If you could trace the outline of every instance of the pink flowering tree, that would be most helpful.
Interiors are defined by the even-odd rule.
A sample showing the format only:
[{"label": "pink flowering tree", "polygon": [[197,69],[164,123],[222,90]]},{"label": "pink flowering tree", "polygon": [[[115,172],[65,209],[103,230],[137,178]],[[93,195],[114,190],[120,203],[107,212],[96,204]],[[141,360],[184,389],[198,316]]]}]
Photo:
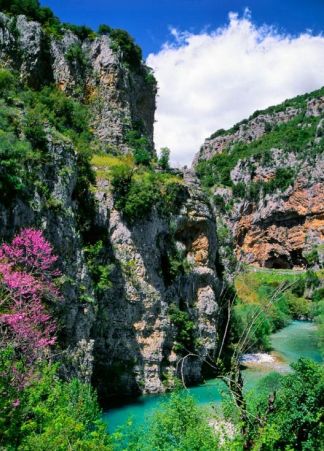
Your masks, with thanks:
[{"label": "pink flowering tree", "polygon": [[0,249],[0,321],[2,340],[2,347],[9,345],[25,359],[27,366],[31,367],[39,359],[43,358],[56,341],[56,324],[47,310],[46,304],[58,300],[60,296],[54,281],[61,273],[54,267],[57,259],[50,244],[44,237],[42,231],[31,229],[24,229],[12,240],[11,244],[1,244]]}]

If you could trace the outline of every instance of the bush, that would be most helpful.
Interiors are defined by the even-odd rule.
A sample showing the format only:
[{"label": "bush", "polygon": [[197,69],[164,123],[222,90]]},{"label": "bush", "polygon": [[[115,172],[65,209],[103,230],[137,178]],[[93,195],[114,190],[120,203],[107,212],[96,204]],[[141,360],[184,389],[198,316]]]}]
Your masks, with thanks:
[{"label": "bush", "polygon": [[158,162],[159,166],[164,170],[169,170],[170,168],[169,163],[170,153],[170,149],[166,147],[162,148],[161,149],[160,154]]},{"label": "bush", "polygon": [[[186,394],[174,393],[167,402],[163,403],[158,411],[154,414],[145,427],[128,433],[127,429],[118,434],[115,445],[117,450],[122,450],[127,449],[135,451],[167,450],[172,451],[207,451],[219,449],[218,442],[218,437],[214,434],[202,409],[198,407],[192,397]],[[119,441],[120,437],[124,437],[124,441]]]},{"label": "bush", "polygon": [[[246,406],[245,414],[248,419],[243,430],[244,449],[263,450],[309,450],[322,449],[323,441],[323,407],[324,385],[324,371],[322,366],[306,359],[302,359],[291,365],[294,371],[285,376],[271,374],[259,382],[256,388],[244,395]],[[226,415],[239,426],[241,416],[232,398],[226,408]]]},{"label": "bush", "polygon": [[17,79],[16,78],[11,71],[4,69],[0,69],[0,93],[3,95],[9,91],[15,86],[16,86]]},{"label": "bush", "polygon": [[267,316],[260,306],[255,305],[243,304],[238,304],[233,307],[232,327],[231,325],[233,343],[238,343],[240,339],[246,336],[245,344],[245,348],[251,350],[262,350],[266,351],[270,349],[270,342],[269,337],[272,331],[272,325]]},{"label": "bush", "polygon": [[151,145],[147,137],[138,130],[134,130],[127,131],[126,136],[126,141],[128,145],[132,148],[134,159],[136,164],[141,164],[147,166],[150,164],[152,158],[151,151]]},{"label": "bush", "polygon": [[100,26],[99,24],[98,30],[98,34],[101,35],[108,35],[110,34],[112,30],[111,27],[105,24],[101,24]]},{"label": "bush", "polygon": [[41,7],[39,0],[0,0],[0,10],[12,14],[16,15],[21,14],[26,16],[30,19],[40,22],[44,26],[47,31],[56,33],[60,30],[61,26],[59,19],[55,16],[51,9],[47,7]]},{"label": "bush", "polygon": [[73,43],[68,49],[65,55],[65,57],[70,63],[74,63],[78,65],[81,69],[85,68],[87,64],[87,60],[85,55],[80,44],[76,43]]},{"label": "bush", "polygon": [[291,367],[295,370],[283,379],[281,386],[277,393],[276,400],[273,412],[269,417],[268,424],[266,430],[270,427],[278,432],[278,438],[275,440],[274,449],[283,449],[310,450],[321,449],[323,436],[323,424],[321,420],[323,416],[324,378],[323,367],[309,360],[301,359]]},{"label": "bush", "polygon": [[31,146],[29,142],[17,138],[11,133],[6,133],[0,130],[0,185],[1,199],[3,202],[7,202],[19,193],[23,193],[29,186],[32,179],[31,175],[28,170],[28,166],[37,158],[36,154],[32,152]]},{"label": "bush", "polygon": [[169,308],[169,315],[171,322],[175,325],[176,329],[176,345],[175,347],[177,351],[185,349],[186,351],[193,350],[194,346],[194,334],[195,326],[194,322],[190,318],[188,312],[180,310],[175,304],[171,304]]},{"label": "bush", "polygon": [[[7,407],[6,416],[1,418],[0,444],[4,449],[43,450],[51,449],[56,450],[70,449],[75,450],[93,450],[106,451],[111,450],[110,441],[105,425],[100,421],[100,412],[95,394],[90,385],[82,383],[75,379],[70,382],[60,381],[57,376],[57,370],[55,366],[42,365],[37,375],[23,391],[11,394],[11,406]],[[10,354],[0,353],[0,361],[8,361]],[[0,392],[4,389],[2,374],[0,374]],[[11,421],[4,423],[6,419]],[[15,399],[15,395],[20,397]]]},{"label": "bush", "polygon": [[74,33],[82,42],[86,39],[92,39],[96,36],[92,29],[84,25],[64,24],[64,27],[68,29]]},{"label": "bush", "polygon": [[116,51],[120,49],[122,51],[124,59],[126,63],[132,69],[137,71],[140,67],[142,62],[142,52],[140,47],[134,42],[133,38],[129,35],[127,31],[119,29],[112,29],[110,32],[110,36],[112,40],[112,49]]},{"label": "bush", "polygon": [[27,113],[26,118],[26,123],[24,129],[26,137],[32,145],[33,149],[37,149],[41,150],[46,151],[47,147],[47,137],[44,129],[43,120],[40,114],[34,110],[32,110]]}]

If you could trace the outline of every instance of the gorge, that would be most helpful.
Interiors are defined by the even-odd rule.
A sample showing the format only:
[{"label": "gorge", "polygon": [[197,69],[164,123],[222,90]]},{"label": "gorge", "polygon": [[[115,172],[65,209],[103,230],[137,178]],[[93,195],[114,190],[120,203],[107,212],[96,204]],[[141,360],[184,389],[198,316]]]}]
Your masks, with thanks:
[{"label": "gorge", "polygon": [[[0,238],[5,250],[27,230],[43,231],[37,238],[59,258],[51,257],[58,269],[53,282],[43,278],[57,298],[46,305],[57,326],[57,340],[45,358],[54,365],[61,381],[77,380],[95,387],[102,406],[110,406],[114,400],[164,393],[175,388],[178,377],[189,387],[220,375],[236,353],[246,354],[247,349],[269,351],[271,334],[288,325],[291,320],[315,320],[319,325],[320,340],[323,340],[324,238],[324,88],[286,101],[282,104],[254,114],[228,131],[220,130],[207,139],[196,156],[191,169],[169,167],[167,150],[158,158],[154,145],[154,119],[157,84],[151,69],[143,63],[141,51],[127,32],[102,25],[96,33],[86,27],[63,24],[45,8],[30,14],[17,14],[5,6],[0,13]],[[3,267],[19,274],[25,267],[2,251],[0,255],[2,293],[18,288],[7,285]],[[1,305],[2,349],[6,344],[10,307]],[[10,397],[10,409],[21,401]],[[42,278],[33,268],[31,274]],[[250,335],[245,332],[255,325]]]}]

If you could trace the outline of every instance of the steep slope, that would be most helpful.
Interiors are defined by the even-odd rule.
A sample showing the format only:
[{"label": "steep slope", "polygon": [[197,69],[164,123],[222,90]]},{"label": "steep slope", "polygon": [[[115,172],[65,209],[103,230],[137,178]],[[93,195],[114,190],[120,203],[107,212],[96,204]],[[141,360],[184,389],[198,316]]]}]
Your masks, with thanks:
[{"label": "steep slope", "polygon": [[[58,34],[23,16],[8,16],[1,13],[0,54],[1,59],[0,86],[2,97],[0,105],[0,238],[8,241],[20,229],[28,226],[43,229],[48,240],[53,244],[64,276],[61,281],[64,297],[55,314],[60,324],[60,358],[63,363],[62,372],[68,375],[76,374],[82,379],[92,379],[102,397],[164,391],[172,381],[172,376],[181,371],[188,382],[197,382],[203,375],[203,360],[207,355],[213,357],[217,347],[220,324],[220,293],[222,284],[215,267],[217,249],[215,219],[207,199],[192,176],[163,171],[154,164],[153,131],[156,85],[148,68],[141,63],[130,61],[122,46],[117,46],[112,33],[102,36],[87,33],[82,38],[69,29],[63,27]],[[189,353],[196,354],[184,360],[181,366],[178,361]]]},{"label": "steep slope", "polygon": [[[47,83],[53,83],[64,92],[82,100],[88,104],[92,114],[91,124],[100,143],[113,151],[118,144],[119,152],[125,144],[127,131],[137,129],[148,137],[153,148],[153,122],[155,107],[156,84],[150,70],[139,61],[130,64],[124,54],[123,47],[117,44],[109,34],[96,35],[89,30],[80,35],[63,26],[58,35],[48,32],[40,23],[28,20],[24,15],[8,16],[0,13],[0,56],[2,64],[19,72],[21,80],[37,89]],[[128,46],[133,45],[130,40]]]},{"label": "steep slope", "polygon": [[[247,120],[243,121],[227,131],[221,130],[208,138],[195,159],[194,165],[203,185],[208,189],[219,212],[219,227],[225,244],[234,243],[234,254],[239,261],[250,264],[272,268],[301,268],[307,266],[307,255],[313,252],[322,253],[324,233],[324,190],[323,177],[324,161],[323,157],[324,141],[323,137],[324,117],[324,89],[289,100],[278,106],[256,113]],[[230,264],[230,252],[223,249],[225,261]],[[229,232],[232,236],[232,241],[228,236]]]}]

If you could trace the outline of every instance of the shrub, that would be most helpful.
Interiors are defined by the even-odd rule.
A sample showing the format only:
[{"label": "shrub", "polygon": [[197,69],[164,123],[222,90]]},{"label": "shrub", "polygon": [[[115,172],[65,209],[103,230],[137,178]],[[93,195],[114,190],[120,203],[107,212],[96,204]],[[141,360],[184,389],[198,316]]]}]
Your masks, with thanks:
[{"label": "shrub", "polygon": [[169,170],[170,168],[169,163],[170,153],[170,149],[166,147],[162,148],[161,149],[160,154],[158,162],[159,166],[164,170]]},{"label": "shrub", "polygon": [[125,30],[117,29],[111,29],[110,36],[112,40],[112,50],[121,50],[125,61],[131,69],[135,70],[139,70],[142,60],[142,52],[140,47],[136,44],[131,36]]},{"label": "shrub", "polygon": [[[7,416],[1,416],[0,446],[6,449],[43,450],[50,449],[61,450],[66,449],[111,451],[110,440],[106,430],[106,426],[99,420],[100,412],[96,396],[90,385],[82,383],[75,379],[69,382],[60,381],[57,376],[57,367],[43,364],[25,389],[18,394],[12,393],[5,412]],[[8,352],[3,356],[0,352],[0,366],[2,361],[8,362],[10,356]],[[5,388],[4,384],[3,373],[0,374],[0,393]]]},{"label": "shrub", "polygon": [[176,329],[176,345],[175,347],[177,351],[185,349],[187,351],[193,349],[194,345],[194,332],[195,326],[194,322],[190,318],[188,312],[180,310],[175,304],[171,304],[169,308],[169,315],[171,322],[175,325]]},{"label": "shrub", "polygon": [[92,29],[84,25],[64,24],[64,27],[70,30],[82,41],[86,39],[92,39],[96,36]]},{"label": "shrub", "polygon": [[103,35],[109,35],[112,30],[111,27],[105,24],[101,24],[100,26],[99,24],[98,30],[98,34]]},{"label": "shrub", "polygon": [[39,0],[0,0],[0,10],[15,15],[22,14],[28,17],[29,19],[34,20],[40,22],[44,26],[47,31],[56,33],[60,30],[61,26],[59,19],[55,16],[51,9],[47,7],[41,7]]},{"label": "shrub", "polygon": [[28,171],[28,166],[37,156],[32,150],[29,142],[17,138],[11,133],[0,131],[0,183],[1,199],[3,202],[7,202],[17,194],[23,192],[28,188],[31,174]]},{"label": "shrub", "polygon": [[[117,450],[128,449],[135,451],[167,450],[174,451],[206,451],[219,449],[218,442],[218,437],[214,434],[202,409],[198,407],[192,397],[186,394],[175,393],[171,395],[170,399],[161,405],[158,411],[154,414],[145,427],[128,433],[127,429],[123,431],[118,436],[115,445]],[[120,437],[125,438],[123,442],[119,441]]]},{"label": "shrub", "polygon": [[272,331],[272,326],[266,314],[265,314],[260,306],[250,304],[241,304],[239,303],[233,307],[232,330],[232,334],[233,342],[236,343],[242,338],[246,337],[245,342],[245,348],[251,350],[270,350],[270,342],[269,337]]},{"label": "shrub", "polygon": [[26,118],[26,123],[24,129],[26,137],[32,145],[33,149],[46,150],[47,148],[47,137],[45,132],[43,123],[41,115],[35,110],[32,110],[27,113]]},{"label": "shrub", "polygon": [[159,192],[154,182],[154,177],[153,173],[149,172],[143,174],[135,175],[132,179],[125,201],[123,209],[124,214],[131,220],[142,218],[148,215],[154,205],[158,202],[159,198]]},{"label": "shrub", "polygon": [[59,294],[52,280],[60,274],[53,266],[57,259],[53,254],[52,247],[45,239],[41,231],[30,229],[23,229],[12,241],[10,245],[4,243],[0,248],[0,268],[1,282],[0,286],[2,297],[0,323],[7,331],[8,344],[14,343],[15,349],[22,351],[30,363],[35,361],[43,350],[54,344],[56,340],[55,334],[56,328],[51,316],[47,312],[43,302],[59,298]]},{"label": "shrub", "polygon": [[150,164],[152,157],[151,152],[151,145],[147,137],[138,130],[131,130],[126,133],[126,141],[128,145],[132,148],[134,159],[136,164],[141,164],[147,166]]},{"label": "shrub", "polygon": [[300,359],[298,362],[292,365],[294,372],[283,378],[281,386],[277,393],[275,405],[272,413],[269,417],[267,428],[271,427],[278,432],[278,437],[275,441],[274,445],[275,449],[300,449],[309,450],[321,448],[323,435],[323,424],[321,420],[323,413],[324,379],[323,368],[310,360]]},{"label": "shrub", "polygon": [[77,64],[81,69],[85,68],[87,64],[87,60],[82,48],[80,44],[76,43],[73,43],[68,49],[65,55],[65,58],[71,63]]},{"label": "shrub", "polygon": [[16,78],[11,71],[4,69],[0,69],[0,93],[3,95],[7,92],[11,90],[16,84],[17,81]]},{"label": "shrub", "polygon": [[96,285],[96,290],[104,290],[112,286],[110,279],[110,273],[113,268],[113,265],[109,264],[109,259],[106,250],[108,242],[105,247],[102,240],[98,240],[95,244],[90,244],[84,248],[84,250],[87,262],[87,266]]}]

